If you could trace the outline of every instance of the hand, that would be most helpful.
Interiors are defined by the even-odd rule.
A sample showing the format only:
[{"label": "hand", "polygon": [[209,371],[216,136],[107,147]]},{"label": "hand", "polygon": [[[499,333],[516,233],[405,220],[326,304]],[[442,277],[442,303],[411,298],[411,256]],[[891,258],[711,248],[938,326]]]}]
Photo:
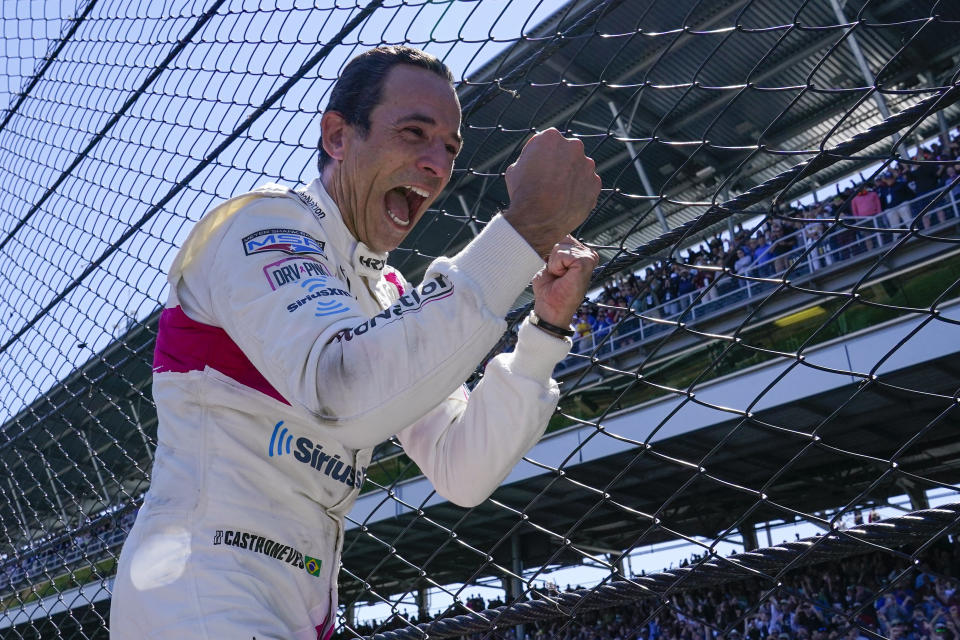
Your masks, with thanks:
[{"label": "hand", "polygon": [[564,240],[554,246],[544,267],[533,279],[533,289],[535,297],[534,310],[539,317],[548,323],[563,327],[569,326],[572,318],[584,298],[592,273],[598,262],[599,258],[596,252],[586,247],[571,236],[567,236]]},{"label": "hand", "polygon": [[585,155],[583,143],[578,139],[565,139],[556,129],[550,128],[531,137],[525,145],[517,161],[508,168],[505,176],[511,206],[503,215],[540,256],[546,256],[556,244],[583,222],[596,204],[601,188],[601,181],[595,170],[594,161]]}]

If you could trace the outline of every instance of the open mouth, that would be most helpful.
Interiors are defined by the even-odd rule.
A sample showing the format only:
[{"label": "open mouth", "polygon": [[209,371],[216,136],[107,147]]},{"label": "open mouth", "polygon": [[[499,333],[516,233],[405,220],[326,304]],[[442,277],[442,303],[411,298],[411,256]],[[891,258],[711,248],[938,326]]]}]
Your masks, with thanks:
[{"label": "open mouth", "polygon": [[407,227],[415,219],[423,204],[430,195],[426,190],[415,186],[402,186],[389,190],[384,198],[388,217],[399,227]]}]

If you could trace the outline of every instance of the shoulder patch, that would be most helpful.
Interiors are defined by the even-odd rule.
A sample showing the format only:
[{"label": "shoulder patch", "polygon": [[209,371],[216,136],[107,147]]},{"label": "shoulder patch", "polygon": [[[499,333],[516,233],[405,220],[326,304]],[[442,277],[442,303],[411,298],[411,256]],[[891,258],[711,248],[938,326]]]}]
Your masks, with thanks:
[{"label": "shoulder patch", "polygon": [[305,255],[312,254],[326,257],[324,251],[325,243],[302,231],[291,229],[264,229],[244,237],[242,241],[244,252],[247,256],[268,252],[280,252],[290,255]]},{"label": "shoulder patch", "polygon": [[325,217],[325,213],[317,202],[308,194],[306,190],[296,190],[292,192],[300,199],[300,201],[309,208],[318,222]]}]

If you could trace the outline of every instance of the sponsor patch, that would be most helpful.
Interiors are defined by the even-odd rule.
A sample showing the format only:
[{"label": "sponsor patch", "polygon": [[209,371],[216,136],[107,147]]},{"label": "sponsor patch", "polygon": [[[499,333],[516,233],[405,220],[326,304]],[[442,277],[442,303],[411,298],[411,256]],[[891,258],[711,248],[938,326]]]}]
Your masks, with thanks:
[{"label": "sponsor patch", "polygon": [[303,297],[287,305],[287,312],[292,313],[314,301],[315,317],[322,317],[336,315],[348,311],[349,307],[334,297],[351,297],[350,292],[331,285],[339,282],[334,279],[323,276],[317,276],[303,280],[300,284],[306,291]]},{"label": "sponsor patch", "polygon": [[[344,462],[339,454],[331,456],[323,451],[323,446],[305,437],[296,437],[292,458],[297,462],[308,465],[319,473],[324,475],[351,488],[361,486],[365,477],[366,467],[357,470],[351,465]],[[294,434],[288,432],[282,420],[274,426],[272,434],[268,444],[268,457],[287,457],[291,452],[291,443],[294,438]]]},{"label": "sponsor patch", "polygon": [[393,322],[406,314],[417,313],[425,306],[431,302],[445,298],[452,294],[455,288],[443,275],[437,275],[409,293],[400,296],[396,302],[386,310],[352,329],[343,329],[334,336],[337,341],[349,340],[362,335],[378,326],[384,326]]},{"label": "sponsor patch", "polygon": [[284,427],[281,432],[284,421],[280,421],[275,425],[268,448],[269,457],[274,457],[274,455],[280,456],[284,454],[284,444],[286,453],[291,454],[290,446],[293,436],[288,433],[288,429]]},{"label": "sponsor patch", "polygon": [[301,201],[309,207],[318,221],[325,217],[325,213],[317,202],[304,190],[295,190],[294,193]]},{"label": "sponsor patch", "polygon": [[264,274],[273,291],[291,283],[299,283],[305,278],[317,276],[330,276],[329,271],[323,264],[311,258],[289,257],[267,265],[263,269]]},{"label": "sponsor patch", "polygon": [[306,255],[311,254],[324,256],[325,243],[316,239],[304,232],[291,229],[267,229],[253,233],[242,239],[245,254],[249,256],[272,251],[276,251],[292,255]]},{"label": "sponsor patch", "polygon": [[379,259],[364,255],[360,255],[358,258],[358,262],[364,266],[381,272],[387,263],[384,259]]},{"label": "sponsor patch", "polygon": [[322,563],[319,559],[307,556],[298,550],[292,547],[257,534],[241,530],[232,530],[226,529],[214,531],[213,546],[232,546],[253,553],[261,554],[286,563],[297,569],[305,570],[309,575],[319,577]]}]

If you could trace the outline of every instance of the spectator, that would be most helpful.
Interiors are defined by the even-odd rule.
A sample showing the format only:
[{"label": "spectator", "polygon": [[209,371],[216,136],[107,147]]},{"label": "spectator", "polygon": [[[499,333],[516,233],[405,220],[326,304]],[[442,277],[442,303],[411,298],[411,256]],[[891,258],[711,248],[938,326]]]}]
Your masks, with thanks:
[{"label": "spectator", "polygon": [[797,230],[788,222],[774,221],[771,227],[772,242],[770,252],[774,258],[774,273],[781,274],[786,271],[791,261],[790,254],[797,245],[797,239],[793,233]]},{"label": "spectator", "polygon": [[718,295],[716,287],[710,287],[714,279],[714,271],[705,267],[714,266],[708,263],[709,258],[701,254],[697,259],[695,263],[697,265],[696,274],[694,277],[694,285],[698,291],[705,291],[702,300],[706,302],[716,299]]},{"label": "spectator", "polygon": [[894,173],[888,170],[881,176],[882,184],[879,188],[878,195],[887,213],[887,227],[892,228],[909,228],[913,221],[913,217],[910,212],[910,208],[906,203],[915,197],[913,190],[902,180],[898,180]]},{"label": "spectator", "polygon": [[650,297],[648,305],[648,309],[654,307],[659,307],[664,301],[664,291],[663,280],[658,270],[650,266],[647,270],[647,279],[649,283],[650,291]]},{"label": "spectator", "polygon": [[833,259],[826,242],[821,240],[825,230],[825,224],[819,220],[823,213],[823,208],[819,205],[808,208],[805,217],[811,221],[804,225],[804,241],[809,248],[813,244],[813,248],[809,254],[814,257],[811,261],[812,267],[814,269],[825,267],[833,263]]},{"label": "spectator", "polygon": [[[696,290],[694,282],[693,273],[687,266],[678,266],[678,271],[677,294],[679,298],[683,299]],[[688,297],[682,301],[683,306],[688,306],[690,301]]]},{"label": "spectator", "polygon": [[795,618],[794,625],[796,629],[803,628],[809,632],[820,626],[823,621],[823,616],[812,603],[807,602],[800,607]]},{"label": "spectator", "polygon": [[[878,194],[868,187],[867,183],[863,183],[860,188],[857,194],[853,199],[851,205],[851,210],[854,216],[860,218],[870,218],[870,220],[858,221],[860,225],[865,225],[876,226],[876,220],[874,217],[882,211],[882,206]],[[857,233],[861,239],[865,239],[866,249],[871,250],[875,248],[874,233],[867,230],[862,230]]]},{"label": "spectator", "polygon": [[768,243],[766,234],[761,231],[758,235],[754,244],[752,253],[754,263],[757,267],[757,275],[764,277],[770,275],[772,272],[769,266],[764,266],[774,258],[773,253],[771,251],[771,245]]},{"label": "spectator", "polygon": [[907,612],[905,608],[899,604],[893,594],[887,594],[878,608],[878,616],[881,622],[888,630],[899,624],[906,624]]},{"label": "spectator", "polygon": [[597,321],[594,329],[595,343],[600,343],[609,335],[615,323],[615,317],[614,312],[610,309],[602,309],[597,315]]},{"label": "spectator", "polygon": [[942,617],[935,620],[931,625],[933,633],[933,640],[957,640],[958,637],[956,625],[950,621]]},{"label": "spectator", "polygon": [[674,262],[669,269],[665,268],[664,287],[665,313],[666,317],[671,318],[680,313],[680,305],[677,301],[679,293],[680,265]]},{"label": "spectator", "polygon": [[882,211],[882,206],[879,197],[875,191],[871,189],[867,183],[862,183],[859,189],[851,204],[851,211],[855,217],[866,217],[876,215]]},{"label": "spectator", "polygon": [[576,332],[574,340],[574,350],[580,353],[591,344],[589,339],[593,329],[587,319],[587,314],[585,310],[581,309],[574,318],[574,325]]},{"label": "spectator", "polygon": [[[921,196],[910,204],[911,214],[915,218],[933,201],[935,196],[929,193],[938,187],[938,167],[933,161],[932,153],[925,148],[921,148],[906,177],[908,185],[916,195]],[[934,224],[934,214],[940,224],[946,221],[945,213],[942,209],[925,215],[922,220],[924,228],[928,228]]]}]

